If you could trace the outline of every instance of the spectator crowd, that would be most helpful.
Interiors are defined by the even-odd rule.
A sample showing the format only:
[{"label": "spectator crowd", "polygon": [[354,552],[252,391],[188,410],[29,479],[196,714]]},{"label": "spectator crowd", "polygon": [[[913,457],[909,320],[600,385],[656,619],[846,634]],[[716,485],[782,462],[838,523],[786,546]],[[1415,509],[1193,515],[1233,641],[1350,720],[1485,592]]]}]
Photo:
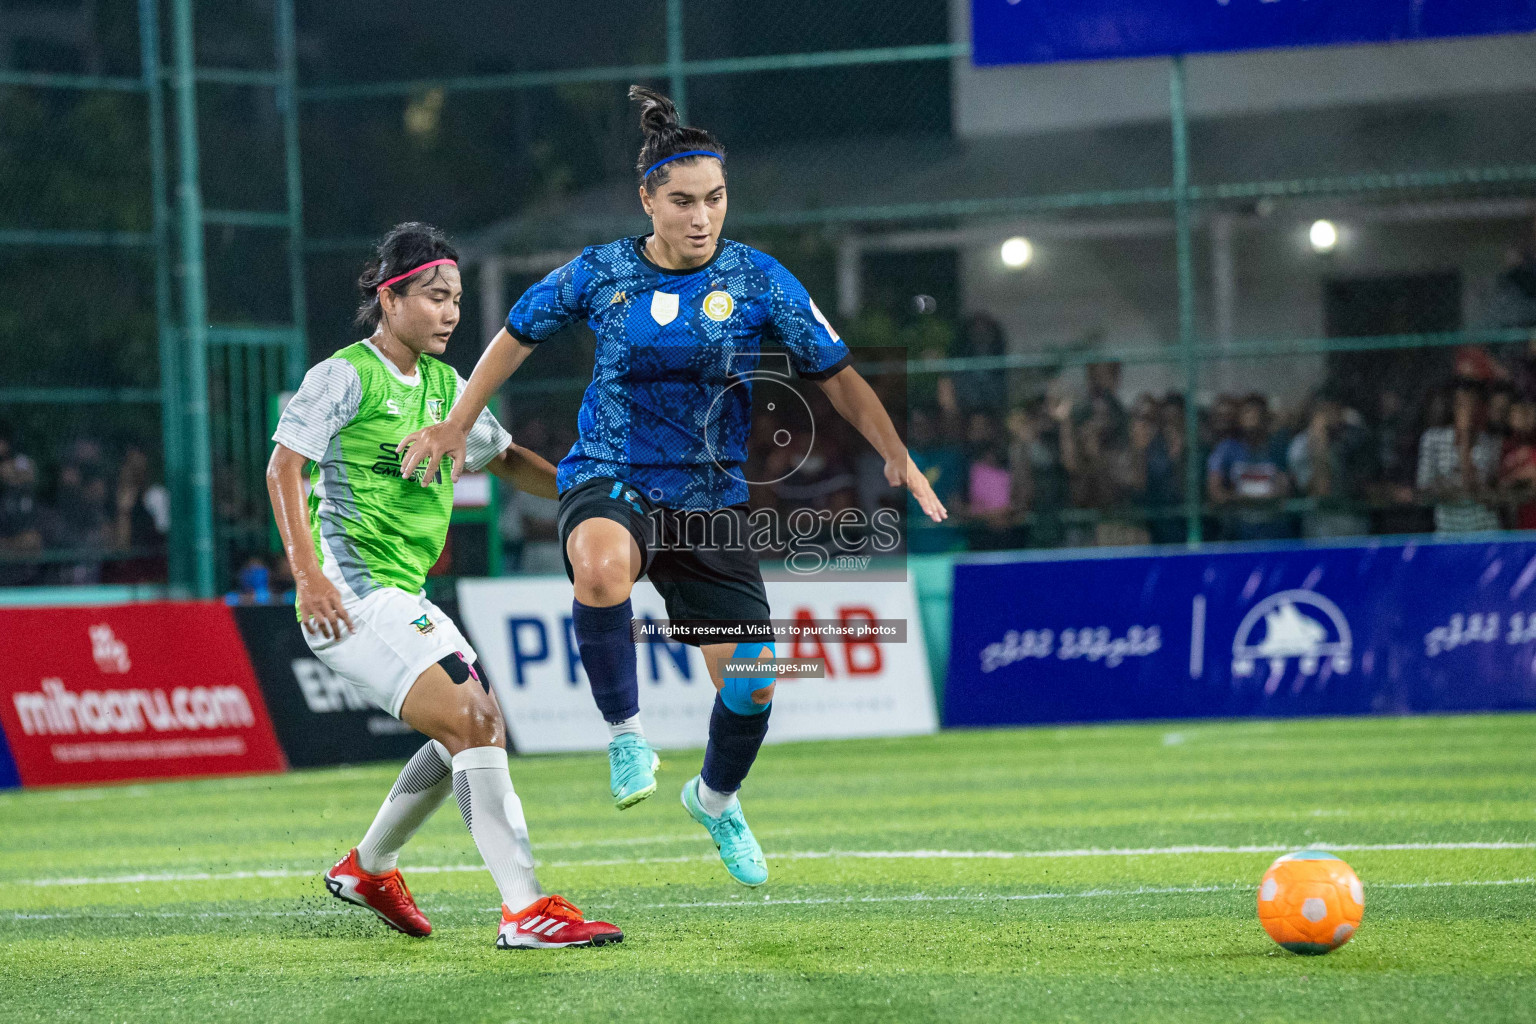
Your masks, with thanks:
[{"label": "spectator crowd", "polygon": [[155,476],[148,452],[132,444],[115,450],[94,439],[75,439],[59,453],[49,452],[50,471],[45,473],[34,454],[22,450],[7,436],[0,433],[0,585],[30,585],[158,582],[166,579],[166,539],[170,523],[169,493]]},{"label": "spectator crowd", "polygon": [[[936,528],[910,516],[913,551],[1175,543],[1188,539],[1192,504],[1200,539],[1245,541],[1536,528],[1536,237],[1534,233],[1512,254],[1480,319],[1483,327],[1531,332],[1527,343],[1407,355],[1394,379],[1378,370],[1394,358],[1382,353],[1378,361],[1330,363],[1329,379],[1307,402],[1283,409],[1262,391],[1218,395],[1189,414],[1182,394],[1141,395],[1126,403],[1118,364],[1089,364],[1076,399],[1061,397],[1060,380],[1012,388],[1033,397],[1010,403],[1003,372],[966,371],[914,388],[908,448],[952,514],[950,524]],[[961,355],[992,355],[1004,351],[1000,328],[978,315],[962,331]]]},{"label": "spectator crowd", "polygon": [[[1185,401],[1178,393],[1122,400],[1118,364],[1088,365],[1083,393],[1074,399],[1043,393],[1010,406],[998,388],[971,388],[964,379],[940,378],[906,414],[908,450],[952,515],[937,527],[908,507],[907,536],[911,552],[1183,543],[1188,534],[1186,498],[1192,460],[1200,499],[1199,530],[1205,540],[1251,541],[1536,528],[1536,343],[1513,360],[1473,349],[1456,360],[1457,374],[1417,403],[1384,386],[1369,403],[1352,403],[1327,386],[1299,409],[1277,409],[1264,394],[1222,395],[1196,410],[1196,446],[1189,447]],[[144,451],[132,445],[114,453],[94,440],[76,440],[45,478],[35,458],[0,437],[0,585],[163,582],[170,502]],[[754,508],[830,511],[900,507],[902,499],[885,481],[883,461],[837,416],[819,417],[810,456],[772,440],[785,425],[770,415],[755,425],[748,474]],[[561,573],[554,501],[512,492],[504,497],[498,530],[510,572]],[[265,603],[291,594],[291,577],[281,556],[257,553],[241,561],[231,601]],[[527,420],[517,428],[519,441],[558,463],[574,439],[569,429],[551,430],[543,418]],[[900,410],[903,396],[882,394],[890,407]]]},{"label": "spectator crowd", "polygon": [[[1331,378],[1306,402],[1283,408],[1262,391],[1217,395],[1190,412],[1181,394],[1125,396],[1118,363],[1089,364],[1072,395],[1059,379],[1018,379],[994,368],[869,376],[887,409],[906,424],[909,453],[952,514],[942,526],[929,523],[886,482],[884,461],[829,407],[815,408],[805,424],[759,401],[745,474],[754,508],[832,512],[906,507],[909,551],[1182,543],[1189,535],[1191,503],[1200,539],[1241,541],[1536,529],[1536,240],[1533,236],[1496,283],[1485,324],[1533,332],[1526,344],[1459,348],[1443,360],[1426,355],[1417,367],[1446,366],[1436,379],[1351,379],[1334,363]],[[145,449],[78,438],[40,461],[0,430],[0,585],[164,581],[170,499]],[[561,573],[556,502],[512,491],[504,499],[497,530],[510,572]],[[282,557],[260,550],[231,564],[233,603],[263,603],[291,596],[292,577]],[[574,415],[558,401],[512,424],[519,442],[557,463],[575,442]],[[225,470],[216,506],[222,522],[245,521],[251,549],[264,547],[266,496]],[[990,357],[1007,350],[1001,328],[987,316],[975,314],[961,326],[957,355]]]},{"label": "spectator crowd", "polygon": [[1199,489],[1199,536],[1207,540],[1255,541],[1429,532],[1447,533],[1536,528],[1536,394],[1523,380],[1536,380],[1536,342],[1528,350],[1502,359],[1480,348],[1457,353],[1454,375],[1419,401],[1407,400],[1398,388],[1380,387],[1366,403],[1344,397],[1361,389],[1326,386],[1297,409],[1277,409],[1264,393],[1224,394],[1196,410],[1192,452],[1183,395],[1141,395],[1126,405],[1119,395],[1120,367],[1101,363],[1086,368],[1086,394],[1077,400],[1039,396],[1007,409],[963,403],[964,387],[938,388],[939,403],[911,411],[910,453],[952,512],[953,525],[937,530],[912,522],[917,550],[1181,543],[1188,535],[1186,496],[1191,479]]}]

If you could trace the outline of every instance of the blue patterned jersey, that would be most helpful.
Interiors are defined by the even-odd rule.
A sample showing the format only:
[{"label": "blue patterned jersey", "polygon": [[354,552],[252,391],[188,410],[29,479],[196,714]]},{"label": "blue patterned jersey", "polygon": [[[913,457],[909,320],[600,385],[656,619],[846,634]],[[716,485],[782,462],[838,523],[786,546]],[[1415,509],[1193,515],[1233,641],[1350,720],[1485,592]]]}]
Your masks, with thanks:
[{"label": "blue patterned jersey", "polygon": [[587,320],[597,337],[594,376],[584,395],[578,419],[579,439],[558,466],[557,485],[562,492],[593,477],[613,476],[644,490],[657,504],[672,508],[720,508],[747,500],[744,472],[751,415],[751,374],[758,369],[763,341],[782,343],[797,374],[808,379],[827,379],[849,363],[848,350],[797,279],[772,257],[741,243],[721,239],[711,261],[691,270],[667,270],[645,258],[641,236],[590,248],[528,290],[507,316],[507,332],[524,343],[538,343],[575,321]]}]

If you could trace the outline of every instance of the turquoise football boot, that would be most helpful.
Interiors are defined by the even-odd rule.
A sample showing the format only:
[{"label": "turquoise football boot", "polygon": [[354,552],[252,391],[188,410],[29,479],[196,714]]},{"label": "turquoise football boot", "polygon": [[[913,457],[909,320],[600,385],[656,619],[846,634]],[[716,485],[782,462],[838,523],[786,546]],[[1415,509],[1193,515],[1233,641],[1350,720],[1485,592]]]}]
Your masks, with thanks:
[{"label": "turquoise football boot", "polygon": [[626,733],[613,738],[608,747],[610,766],[610,786],[616,808],[621,810],[631,807],[652,795],[657,787],[655,773],[660,763],[659,757],[641,735]]},{"label": "turquoise football boot", "polygon": [[768,876],[766,861],[760,845],[746,823],[738,801],[718,818],[709,816],[698,800],[697,788],[701,781],[698,775],[684,785],[681,796],[682,803],[692,817],[708,830],[720,853],[721,859],[730,875],[740,883],[753,887],[763,884]]}]

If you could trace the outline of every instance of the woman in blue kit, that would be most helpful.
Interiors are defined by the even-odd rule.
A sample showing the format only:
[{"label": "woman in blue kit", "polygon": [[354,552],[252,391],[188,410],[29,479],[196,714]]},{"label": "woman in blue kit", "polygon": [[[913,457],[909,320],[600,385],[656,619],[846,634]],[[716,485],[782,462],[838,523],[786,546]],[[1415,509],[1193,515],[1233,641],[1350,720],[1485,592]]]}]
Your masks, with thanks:
[{"label": "woman in blue kit", "polygon": [[654,228],[650,234],[593,246],[528,290],[515,305],[447,419],[404,438],[406,476],[424,461],[428,480],[447,456],[455,478],[464,464],[467,431],[490,398],[540,342],[577,320],[586,320],[598,338],[594,374],[579,411],[579,439],[558,467],[559,530],[574,591],[574,630],[594,698],[610,729],[611,792],[620,810],[653,794],[658,760],[641,731],[630,596],[634,581],[646,574],[664,598],[670,622],[697,627],[687,641],[700,647],[717,691],[702,772],[684,785],[681,798],[690,815],[709,831],[732,878],[753,887],[767,880],[767,864],[735,797],[766,735],[775,676],[725,677],[725,661],[773,657],[774,645],[765,632],[769,608],[756,554],[746,544],[747,485],[744,474],[752,397],[742,378],[756,368],[764,341],[782,344],[797,375],[818,382],[833,406],[883,455],[888,483],[909,488],[924,513],[937,522],[948,514],[910,458],[876,393],[850,364],[849,351],[799,282],[771,256],[719,236],[727,207],[724,150],[708,131],[682,125],[669,98],[632,86],[629,97],[640,102],[644,141],[637,163],[640,201]]}]

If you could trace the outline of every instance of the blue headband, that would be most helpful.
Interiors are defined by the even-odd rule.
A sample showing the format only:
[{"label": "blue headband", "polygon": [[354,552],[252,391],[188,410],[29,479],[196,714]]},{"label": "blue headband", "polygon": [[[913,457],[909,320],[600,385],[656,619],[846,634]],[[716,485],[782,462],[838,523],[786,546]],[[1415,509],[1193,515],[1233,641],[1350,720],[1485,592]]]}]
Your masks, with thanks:
[{"label": "blue headband", "polygon": [[706,156],[715,158],[723,162],[723,156],[716,152],[704,150],[691,150],[671,155],[654,163],[642,174],[642,180],[648,179],[651,174],[658,168],[670,162],[689,157],[698,156]]}]

